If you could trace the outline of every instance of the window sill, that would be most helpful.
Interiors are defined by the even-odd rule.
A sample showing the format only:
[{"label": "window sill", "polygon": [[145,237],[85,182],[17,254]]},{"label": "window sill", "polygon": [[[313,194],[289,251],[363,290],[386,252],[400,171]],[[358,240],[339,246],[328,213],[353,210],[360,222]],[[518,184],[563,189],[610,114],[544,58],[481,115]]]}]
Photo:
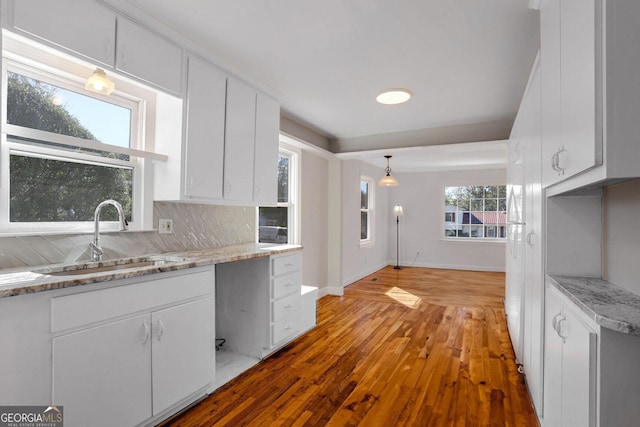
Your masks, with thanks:
[{"label": "window sill", "polygon": [[467,238],[441,238],[440,242],[444,243],[459,244],[480,244],[484,245],[488,244],[493,245],[502,245],[506,244],[506,239],[489,239]]},{"label": "window sill", "polygon": [[362,248],[372,247],[375,245],[375,241],[371,240],[367,240],[369,241],[362,241],[359,243],[359,247]]}]

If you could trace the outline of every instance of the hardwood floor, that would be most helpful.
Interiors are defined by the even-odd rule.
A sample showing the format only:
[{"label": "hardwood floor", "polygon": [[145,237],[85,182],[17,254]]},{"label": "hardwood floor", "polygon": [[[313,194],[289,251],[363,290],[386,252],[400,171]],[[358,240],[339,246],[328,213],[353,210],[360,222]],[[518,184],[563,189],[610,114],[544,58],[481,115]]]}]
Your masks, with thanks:
[{"label": "hardwood floor", "polygon": [[167,422],[165,426],[325,426],[538,426],[522,374],[518,373],[506,327],[502,299],[504,295],[504,274],[415,268],[397,270],[387,267],[347,287],[343,297],[327,296],[318,301],[318,326],[286,347],[227,384],[188,411]]}]

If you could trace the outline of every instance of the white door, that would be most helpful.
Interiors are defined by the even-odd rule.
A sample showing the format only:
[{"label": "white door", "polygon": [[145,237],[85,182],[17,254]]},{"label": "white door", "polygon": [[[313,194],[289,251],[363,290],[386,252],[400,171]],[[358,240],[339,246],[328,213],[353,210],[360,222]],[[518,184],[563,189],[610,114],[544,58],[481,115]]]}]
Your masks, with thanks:
[{"label": "white door", "polygon": [[213,297],[210,297],[152,313],[153,356],[152,360],[153,382],[153,415],[157,414],[202,388],[214,382],[215,368],[214,308]]},{"label": "white door", "polygon": [[277,203],[278,189],[278,172],[277,168],[279,155],[279,141],[280,105],[276,100],[258,92],[256,103],[255,155],[254,197],[254,201],[262,205],[274,205]]},{"label": "white door", "polygon": [[53,404],[64,406],[65,426],[71,427],[78,426],[132,426],[140,423],[151,416],[151,328],[149,315],[142,315],[53,339]]},{"label": "white door", "polygon": [[522,364],[523,348],[523,320],[524,284],[524,246],[523,242],[525,229],[523,214],[524,168],[525,148],[522,141],[517,135],[510,143],[509,160],[507,182],[507,243],[506,268],[505,308],[508,328],[517,361]]},{"label": "white door", "polygon": [[524,310],[523,333],[525,338],[523,348],[523,362],[531,397],[538,414],[542,415],[543,354],[544,294],[543,262],[542,257],[542,208],[544,200],[542,196],[541,157],[541,93],[540,71],[538,66],[534,72],[530,85],[527,102],[531,107],[530,111],[531,119],[522,135],[526,145],[525,170],[525,191],[524,216],[527,231],[524,248]]},{"label": "white door", "polygon": [[562,303],[558,296],[558,291],[548,286],[545,303],[545,320],[544,341],[545,345],[544,360],[544,400],[543,413],[544,427],[562,427],[562,408],[563,404],[562,395],[562,359],[563,341],[558,332],[557,326],[562,317]]}]

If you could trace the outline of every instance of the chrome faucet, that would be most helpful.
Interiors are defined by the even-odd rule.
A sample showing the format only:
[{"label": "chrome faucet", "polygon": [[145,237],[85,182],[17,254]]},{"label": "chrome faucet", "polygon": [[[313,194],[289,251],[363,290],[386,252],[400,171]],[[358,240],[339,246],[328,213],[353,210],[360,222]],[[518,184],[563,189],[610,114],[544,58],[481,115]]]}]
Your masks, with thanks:
[{"label": "chrome faucet", "polygon": [[123,209],[120,203],[111,199],[109,199],[102,202],[96,207],[94,215],[94,240],[89,245],[91,249],[91,257],[92,261],[97,262],[102,260],[103,251],[99,244],[99,228],[100,214],[103,207],[107,205],[113,205],[117,209],[121,231],[124,231],[128,229],[128,224],[125,217]]}]

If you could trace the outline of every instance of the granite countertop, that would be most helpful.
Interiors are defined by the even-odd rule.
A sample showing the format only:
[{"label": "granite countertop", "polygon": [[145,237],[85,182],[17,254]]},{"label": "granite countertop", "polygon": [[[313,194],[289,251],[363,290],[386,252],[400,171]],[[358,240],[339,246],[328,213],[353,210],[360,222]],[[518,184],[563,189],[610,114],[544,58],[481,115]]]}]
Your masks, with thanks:
[{"label": "granite countertop", "polygon": [[[62,275],[56,275],[46,274],[60,268],[58,264],[16,269],[0,270],[0,298],[15,296],[100,282],[141,276],[202,266],[266,257],[271,255],[299,251],[303,247],[296,245],[280,245],[260,243],[251,243],[239,245],[213,249],[202,249],[132,257],[137,259],[158,258],[171,260],[167,263],[130,268],[119,270],[103,271],[86,274]],[[116,260],[105,260],[99,265],[108,266],[120,263]]]},{"label": "granite countertop", "polygon": [[548,275],[552,284],[600,326],[626,334],[640,336],[640,296],[624,289],[603,279],[560,275]]}]

